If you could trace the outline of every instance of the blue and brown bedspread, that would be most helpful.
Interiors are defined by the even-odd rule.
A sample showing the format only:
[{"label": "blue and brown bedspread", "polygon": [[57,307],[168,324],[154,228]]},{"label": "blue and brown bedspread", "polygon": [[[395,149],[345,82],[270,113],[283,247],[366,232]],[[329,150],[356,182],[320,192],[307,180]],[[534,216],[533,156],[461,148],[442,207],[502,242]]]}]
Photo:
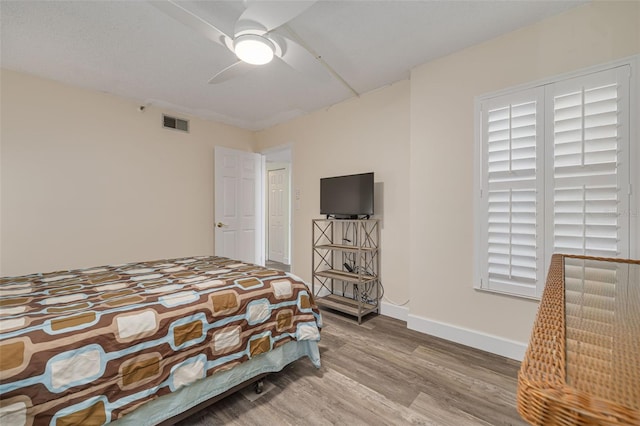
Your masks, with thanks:
[{"label": "blue and brown bedspread", "polygon": [[250,359],[292,340],[319,340],[320,314],[306,285],[293,275],[220,257],[192,257],[186,258],[127,264],[5,278],[0,280],[0,424],[15,425],[100,425],[119,418],[145,402]]}]

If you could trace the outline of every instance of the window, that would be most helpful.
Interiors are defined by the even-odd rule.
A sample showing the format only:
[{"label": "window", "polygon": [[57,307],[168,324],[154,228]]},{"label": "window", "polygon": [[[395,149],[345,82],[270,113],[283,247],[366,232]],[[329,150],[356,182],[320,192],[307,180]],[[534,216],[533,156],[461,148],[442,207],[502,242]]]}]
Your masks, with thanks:
[{"label": "window", "polygon": [[631,65],[626,64],[611,69],[501,94],[484,96],[477,103],[479,148],[477,157],[480,185],[477,204],[480,213],[476,255],[479,277],[476,288],[528,297],[541,297],[548,264],[553,253],[578,254],[608,257],[629,257],[630,249],[630,128],[630,85]]}]

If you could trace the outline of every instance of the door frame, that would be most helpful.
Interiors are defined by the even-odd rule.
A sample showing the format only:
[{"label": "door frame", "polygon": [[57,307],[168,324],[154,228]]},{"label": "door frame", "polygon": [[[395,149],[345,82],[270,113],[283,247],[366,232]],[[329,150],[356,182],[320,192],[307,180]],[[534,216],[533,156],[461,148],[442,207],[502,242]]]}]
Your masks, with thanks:
[{"label": "door frame", "polygon": [[293,255],[294,243],[293,232],[294,228],[293,224],[294,218],[294,181],[293,177],[294,173],[293,166],[293,144],[285,144],[261,151],[263,158],[263,164],[265,188],[264,192],[265,196],[263,197],[264,201],[262,205],[264,222],[263,227],[264,236],[263,241],[264,259],[267,260],[268,256],[268,199],[266,195],[268,191],[268,173],[266,164],[269,158],[279,160],[276,162],[288,163],[289,175],[288,196],[289,200],[288,230],[288,250],[284,257],[289,260],[290,270],[293,270]]}]

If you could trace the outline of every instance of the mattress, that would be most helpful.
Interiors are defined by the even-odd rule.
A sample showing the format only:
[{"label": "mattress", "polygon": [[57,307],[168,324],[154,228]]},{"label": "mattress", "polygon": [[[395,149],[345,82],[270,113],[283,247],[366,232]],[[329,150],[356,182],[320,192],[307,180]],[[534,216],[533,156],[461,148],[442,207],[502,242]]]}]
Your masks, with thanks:
[{"label": "mattress", "polygon": [[321,317],[310,292],[302,280],[292,275],[220,257],[189,257],[3,278],[0,284],[0,423],[16,425],[69,424],[100,425],[119,419],[150,401],[176,391],[207,377],[233,368],[293,341],[318,341],[320,337]]}]

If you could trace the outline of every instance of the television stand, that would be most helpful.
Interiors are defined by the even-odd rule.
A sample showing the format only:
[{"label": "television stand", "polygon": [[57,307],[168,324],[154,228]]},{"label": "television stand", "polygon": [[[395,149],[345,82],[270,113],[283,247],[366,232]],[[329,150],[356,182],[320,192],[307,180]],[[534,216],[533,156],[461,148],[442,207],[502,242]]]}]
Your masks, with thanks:
[{"label": "television stand", "polygon": [[317,304],[321,307],[336,310],[357,317],[359,325],[364,316],[373,312],[379,313],[380,293],[380,228],[378,219],[313,219],[312,224],[312,293]]}]

